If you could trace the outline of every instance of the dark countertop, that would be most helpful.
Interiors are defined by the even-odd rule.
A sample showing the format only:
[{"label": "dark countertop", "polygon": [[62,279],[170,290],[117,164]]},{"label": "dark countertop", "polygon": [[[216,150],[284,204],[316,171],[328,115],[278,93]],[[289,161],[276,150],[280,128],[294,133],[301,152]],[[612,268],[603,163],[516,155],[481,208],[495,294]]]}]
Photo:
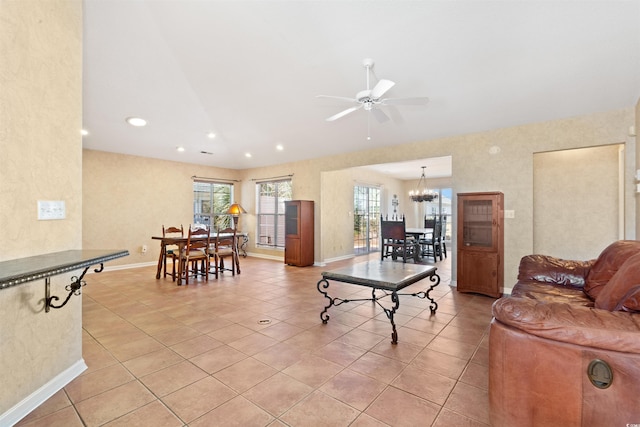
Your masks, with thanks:
[{"label": "dark countertop", "polygon": [[115,259],[129,255],[128,250],[70,250],[22,258],[0,262],[0,289],[6,288],[28,282],[33,281],[87,267],[100,264]]}]

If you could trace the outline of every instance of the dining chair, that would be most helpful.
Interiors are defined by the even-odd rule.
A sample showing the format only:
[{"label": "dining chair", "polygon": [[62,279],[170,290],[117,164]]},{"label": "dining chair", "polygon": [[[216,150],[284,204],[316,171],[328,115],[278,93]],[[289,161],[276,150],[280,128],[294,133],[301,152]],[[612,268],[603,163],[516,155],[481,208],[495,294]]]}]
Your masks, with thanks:
[{"label": "dining chair", "polygon": [[[215,277],[218,278],[218,272],[231,271],[233,275],[240,273],[239,264],[238,247],[237,242],[236,229],[232,228],[226,228],[217,231],[214,241],[208,256],[213,257],[213,265]],[[225,267],[224,260],[226,258],[231,258],[231,263],[230,268]]]},{"label": "dining chair", "polygon": [[419,243],[421,247],[422,255],[424,257],[428,257],[432,256],[434,258],[434,262],[438,262],[438,256],[442,261],[441,246],[441,228],[442,224],[440,221],[436,221],[434,224],[432,233],[424,238],[420,239]]},{"label": "dining chair", "polygon": [[433,229],[435,225],[436,221],[436,219],[435,217],[431,218],[427,218],[426,214],[425,216],[424,223],[424,228],[426,228]]},{"label": "dining chair", "polygon": [[394,260],[401,256],[404,263],[409,258],[417,259],[418,251],[417,242],[412,238],[408,238],[406,233],[405,219],[403,215],[401,221],[386,220],[381,216],[380,226],[382,243],[381,252],[381,260],[389,256]]},{"label": "dining chair", "polygon": [[[163,267],[164,277],[166,278],[168,274],[171,276],[173,281],[177,280],[176,279],[176,262],[179,258],[178,250],[178,246],[174,245],[167,245],[163,244],[162,248],[163,254]],[[163,224],[162,229],[162,237],[184,237],[184,233],[183,226],[177,227],[169,226],[171,227],[165,227]],[[172,258],[172,272],[170,273],[167,273],[167,262],[168,258]]]},{"label": "dining chair", "polygon": [[203,276],[208,282],[209,266],[210,268],[208,249],[210,245],[210,228],[205,225],[189,226],[187,241],[186,245],[179,255],[180,259],[179,270],[183,275],[186,284],[189,284],[189,277],[194,277]]},{"label": "dining chair", "polygon": [[445,215],[441,215],[441,219],[440,221],[441,225],[440,230],[440,249],[441,247],[440,255],[440,259],[441,261],[444,254],[444,258],[447,258],[446,242],[445,240],[446,236],[446,232],[447,216]]}]

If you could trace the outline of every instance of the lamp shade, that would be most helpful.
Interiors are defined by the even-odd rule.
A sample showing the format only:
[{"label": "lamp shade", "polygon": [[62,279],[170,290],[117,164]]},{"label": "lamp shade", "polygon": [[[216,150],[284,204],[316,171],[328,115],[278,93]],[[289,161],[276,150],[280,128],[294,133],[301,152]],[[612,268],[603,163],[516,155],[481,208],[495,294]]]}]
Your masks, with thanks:
[{"label": "lamp shade", "polygon": [[233,215],[235,216],[246,213],[246,210],[240,205],[236,203],[233,203],[229,208],[227,212],[227,214]]}]

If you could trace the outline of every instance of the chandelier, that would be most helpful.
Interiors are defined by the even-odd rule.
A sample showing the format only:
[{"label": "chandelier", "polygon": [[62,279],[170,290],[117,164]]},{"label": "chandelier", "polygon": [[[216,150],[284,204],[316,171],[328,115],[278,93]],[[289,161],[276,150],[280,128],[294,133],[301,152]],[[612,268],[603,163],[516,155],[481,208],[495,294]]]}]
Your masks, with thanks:
[{"label": "chandelier", "polygon": [[431,202],[438,198],[438,194],[428,189],[426,185],[426,181],[425,172],[426,166],[422,166],[422,174],[418,183],[416,190],[414,192],[413,190],[409,192],[409,197],[411,201],[416,202]]}]

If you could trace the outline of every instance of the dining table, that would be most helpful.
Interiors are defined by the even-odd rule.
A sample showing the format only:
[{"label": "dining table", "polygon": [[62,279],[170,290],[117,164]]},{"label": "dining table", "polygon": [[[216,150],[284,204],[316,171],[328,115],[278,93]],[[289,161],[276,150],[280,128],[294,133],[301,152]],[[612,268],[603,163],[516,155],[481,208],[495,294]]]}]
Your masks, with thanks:
[{"label": "dining table", "polygon": [[433,232],[433,228],[411,228],[407,227],[406,229],[405,227],[405,234],[411,236],[417,240],[419,240],[422,236],[426,237],[432,234]]},{"label": "dining table", "polygon": [[[419,247],[421,238],[429,238],[433,233],[433,228],[413,228],[407,227],[409,228],[405,228],[405,235],[410,236],[415,240]],[[421,248],[417,253],[417,259],[422,258],[423,256],[424,248]]]},{"label": "dining table", "polygon": [[[152,236],[152,240],[159,240],[161,247],[157,266],[156,279],[160,279],[166,255],[166,246],[177,246],[179,253],[183,251],[187,243],[188,237],[168,236]],[[248,234],[245,232],[236,232],[236,248],[239,254],[243,251],[243,257],[246,257],[246,252],[245,248],[248,241]],[[177,284],[181,286],[182,280],[182,263],[179,263]],[[192,237],[192,241],[206,240],[207,237]],[[233,233],[221,233],[219,237],[232,237]],[[214,240],[218,234],[217,232],[211,232],[210,239]],[[240,273],[240,267],[238,262],[236,262],[236,268],[238,273]],[[240,239],[242,239],[242,243],[238,243]]]}]

